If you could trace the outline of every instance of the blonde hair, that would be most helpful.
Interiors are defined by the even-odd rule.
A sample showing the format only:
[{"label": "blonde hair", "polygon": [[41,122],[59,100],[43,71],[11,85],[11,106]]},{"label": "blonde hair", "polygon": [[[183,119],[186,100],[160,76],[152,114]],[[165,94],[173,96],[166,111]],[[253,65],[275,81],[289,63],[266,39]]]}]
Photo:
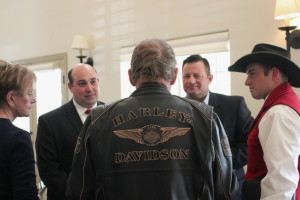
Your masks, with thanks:
[{"label": "blonde hair", "polygon": [[24,95],[24,94],[26,87],[34,81],[36,81],[36,77],[34,73],[30,70],[18,64],[12,64],[4,60],[0,60],[0,106],[4,103],[6,102],[6,96],[8,92],[13,91],[18,94],[20,95]]}]

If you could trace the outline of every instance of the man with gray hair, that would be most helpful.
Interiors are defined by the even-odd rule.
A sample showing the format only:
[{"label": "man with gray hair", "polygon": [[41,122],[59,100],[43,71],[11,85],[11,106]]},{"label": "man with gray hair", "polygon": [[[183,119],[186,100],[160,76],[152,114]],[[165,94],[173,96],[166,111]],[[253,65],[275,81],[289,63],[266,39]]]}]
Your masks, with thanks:
[{"label": "man with gray hair", "polygon": [[131,84],[136,87],[135,91],[127,98],[95,108],[89,116],[77,141],[71,174],[68,181],[67,198],[72,199],[89,199],[117,200],[121,199],[140,200],[176,200],[180,199],[189,200],[203,199],[208,200],[216,199],[221,200],[230,199],[231,194],[236,190],[237,183],[235,175],[232,170],[231,153],[227,137],[219,119],[210,106],[191,100],[171,95],[170,90],[176,80],[177,72],[175,56],[173,50],[166,42],[156,39],[143,40],[136,47],[132,55],[131,68],[128,72]]}]

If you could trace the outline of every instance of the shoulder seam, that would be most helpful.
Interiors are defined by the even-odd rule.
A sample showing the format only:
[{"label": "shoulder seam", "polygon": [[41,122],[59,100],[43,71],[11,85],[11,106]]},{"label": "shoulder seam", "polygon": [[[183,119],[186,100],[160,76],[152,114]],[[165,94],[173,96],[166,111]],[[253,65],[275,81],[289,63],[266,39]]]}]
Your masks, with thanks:
[{"label": "shoulder seam", "polygon": [[[212,120],[213,107],[208,105],[210,109],[204,110],[206,109],[202,109],[199,105],[195,104],[196,103],[186,98],[181,97],[176,95],[173,95],[188,103],[198,110],[200,112],[210,120]],[[199,103],[200,105],[200,102]]]}]

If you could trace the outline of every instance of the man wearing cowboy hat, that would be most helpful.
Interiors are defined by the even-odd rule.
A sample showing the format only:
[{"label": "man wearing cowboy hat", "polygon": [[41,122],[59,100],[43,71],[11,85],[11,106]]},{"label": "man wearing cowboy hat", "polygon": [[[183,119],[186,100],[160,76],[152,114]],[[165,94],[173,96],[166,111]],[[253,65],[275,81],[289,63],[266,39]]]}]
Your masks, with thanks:
[{"label": "man wearing cowboy hat", "polygon": [[300,199],[299,177],[299,162],[298,158],[300,153],[300,100],[291,87],[300,87],[300,69],[295,63],[290,60],[290,53],[284,49],[279,47],[267,44],[257,44],[254,48],[251,54],[245,55],[228,68],[231,71],[248,73],[245,85],[249,86],[251,95],[256,99],[266,99],[258,115],[254,120],[249,133],[247,145],[248,147],[248,166],[245,178],[246,182],[250,180],[257,179],[261,180],[260,185],[261,193],[258,198],[272,200],[291,200],[293,197],[298,200]]}]

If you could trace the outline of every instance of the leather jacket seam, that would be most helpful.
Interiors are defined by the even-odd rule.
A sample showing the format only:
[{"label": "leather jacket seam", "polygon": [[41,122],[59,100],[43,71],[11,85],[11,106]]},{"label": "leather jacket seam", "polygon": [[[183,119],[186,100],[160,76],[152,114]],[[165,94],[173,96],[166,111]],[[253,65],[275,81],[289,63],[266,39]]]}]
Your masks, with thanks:
[{"label": "leather jacket seam", "polygon": [[188,100],[188,99],[178,96],[174,95],[175,96],[179,98],[188,103],[194,107],[204,115],[207,119],[212,120],[212,117],[213,107],[208,105],[210,108],[211,113],[205,112],[204,110],[200,109],[199,105],[197,105],[193,102]]},{"label": "leather jacket seam", "polygon": [[215,152],[217,159],[218,166],[220,170],[219,169],[220,173],[220,179],[222,180],[221,183],[222,183],[221,186],[223,191],[226,196],[227,197],[225,198],[229,200],[230,198],[228,194],[227,194],[225,190],[223,177],[224,177],[222,173],[221,164],[219,157],[218,152],[215,151]]}]

